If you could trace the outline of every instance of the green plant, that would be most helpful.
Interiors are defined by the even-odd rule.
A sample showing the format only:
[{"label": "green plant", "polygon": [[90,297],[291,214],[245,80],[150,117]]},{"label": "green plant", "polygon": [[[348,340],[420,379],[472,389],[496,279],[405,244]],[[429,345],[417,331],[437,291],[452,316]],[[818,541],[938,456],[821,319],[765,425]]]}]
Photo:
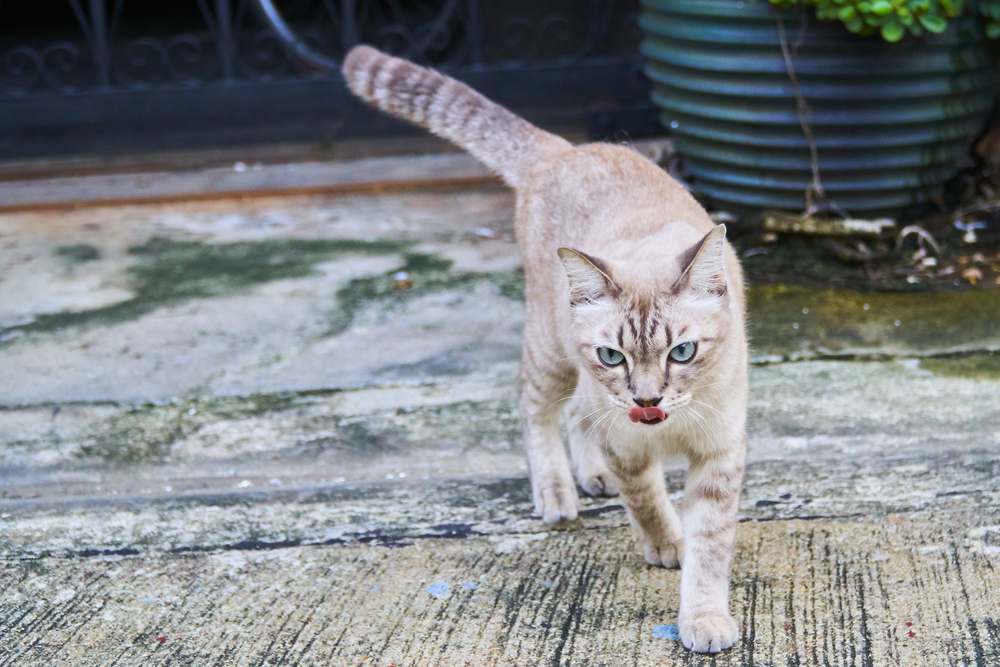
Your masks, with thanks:
[{"label": "green plant", "polygon": [[[951,20],[962,14],[965,8],[965,0],[770,0],[771,4],[780,7],[802,6],[815,8],[815,15],[821,20],[840,20],[850,32],[862,35],[870,35],[878,32],[887,42],[897,42],[907,34],[918,36],[927,33],[940,33],[946,30]],[[1000,36],[1000,0],[981,0],[977,5],[987,22],[987,32],[992,37]]]},{"label": "green plant", "polygon": [[978,4],[978,8],[986,23],[986,32],[987,36],[994,39],[1000,37],[1000,0],[979,0]]}]

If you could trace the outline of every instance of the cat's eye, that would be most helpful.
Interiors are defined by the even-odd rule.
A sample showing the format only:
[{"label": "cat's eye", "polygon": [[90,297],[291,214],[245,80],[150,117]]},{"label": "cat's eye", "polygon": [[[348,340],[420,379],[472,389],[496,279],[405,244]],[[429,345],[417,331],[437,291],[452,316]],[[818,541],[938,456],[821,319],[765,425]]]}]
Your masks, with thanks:
[{"label": "cat's eye", "polygon": [[608,347],[597,347],[597,353],[598,357],[603,364],[609,367],[617,366],[624,362],[625,358],[622,352]]},{"label": "cat's eye", "polygon": [[685,363],[691,360],[694,356],[697,348],[696,343],[692,342],[683,342],[673,347],[669,353],[669,358],[674,361],[680,363]]}]

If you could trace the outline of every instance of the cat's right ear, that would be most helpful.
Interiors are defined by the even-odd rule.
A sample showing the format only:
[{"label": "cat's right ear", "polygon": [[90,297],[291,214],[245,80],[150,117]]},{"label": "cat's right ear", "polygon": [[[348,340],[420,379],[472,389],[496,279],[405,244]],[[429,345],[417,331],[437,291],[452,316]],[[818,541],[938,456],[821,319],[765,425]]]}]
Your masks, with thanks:
[{"label": "cat's right ear", "polygon": [[611,275],[610,269],[604,261],[572,248],[560,247],[557,252],[564,266],[569,283],[571,305],[595,302],[604,297],[616,297],[621,291]]}]

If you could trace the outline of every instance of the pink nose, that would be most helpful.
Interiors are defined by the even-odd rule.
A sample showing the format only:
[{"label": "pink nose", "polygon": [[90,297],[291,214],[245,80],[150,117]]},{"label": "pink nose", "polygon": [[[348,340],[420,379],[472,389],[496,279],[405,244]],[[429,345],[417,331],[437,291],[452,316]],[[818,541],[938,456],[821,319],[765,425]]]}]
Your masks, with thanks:
[{"label": "pink nose", "polygon": [[629,410],[629,417],[633,423],[640,423],[653,424],[661,422],[667,419],[667,414],[659,407],[640,407],[636,406]]}]

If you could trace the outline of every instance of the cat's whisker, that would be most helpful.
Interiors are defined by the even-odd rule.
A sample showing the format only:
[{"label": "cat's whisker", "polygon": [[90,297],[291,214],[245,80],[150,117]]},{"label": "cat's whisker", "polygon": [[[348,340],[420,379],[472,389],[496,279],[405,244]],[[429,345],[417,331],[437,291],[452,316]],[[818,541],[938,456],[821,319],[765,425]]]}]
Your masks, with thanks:
[{"label": "cat's whisker", "polygon": [[617,424],[621,415],[620,413],[615,416],[608,428],[606,433],[605,442],[605,449],[610,448],[611,436],[613,430]]},{"label": "cat's whisker", "polygon": [[595,420],[588,430],[585,432],[584,437],[585,438],[589,437],[589,434],[595,430],[600,424],[607,420],[608,417],[613,415],[615,411],[609,408],[603,413],[599,419]]},{"label": "cat's whisker", "polygon": [[573,429],[587,419],[599,413],[606,408],[600,407],[591,412],[575,421],[571,424],[567,426],[567,430]]},{"label": "cat's whisker", "polygon": [[692,398],[691,402],[698,405],[709,409],[716,413],[718,416],[723,417],[724,415],[722,411],[708,403]]}]

